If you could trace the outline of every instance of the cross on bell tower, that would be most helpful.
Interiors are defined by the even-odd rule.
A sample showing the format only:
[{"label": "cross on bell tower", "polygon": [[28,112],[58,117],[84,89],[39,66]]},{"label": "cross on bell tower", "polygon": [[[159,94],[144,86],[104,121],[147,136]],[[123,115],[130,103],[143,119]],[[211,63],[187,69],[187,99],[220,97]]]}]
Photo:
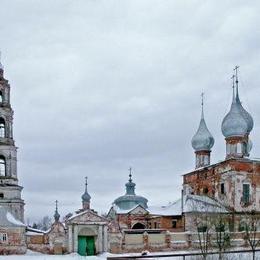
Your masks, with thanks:
[{"label": "cross on bell tower", "polygon": [[23,222],[24,220],[24,202],[21,198],[21,194],[22,188],[18,183],[17,172],[17,148],[14,141],[13,136],[13,111],[11,107],[10,100],[10,86],[8,82],[4,77],[4,69],[0,59],[0,206],[4,207],[10,212],[18,219]]}]

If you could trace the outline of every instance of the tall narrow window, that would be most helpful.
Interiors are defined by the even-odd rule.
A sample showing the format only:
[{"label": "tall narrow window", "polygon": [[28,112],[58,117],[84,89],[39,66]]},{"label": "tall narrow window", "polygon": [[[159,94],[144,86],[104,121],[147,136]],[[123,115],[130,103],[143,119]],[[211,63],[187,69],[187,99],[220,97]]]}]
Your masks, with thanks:
[{"label": "tall narrow window", "polygon": [[6,164],[5,159],[2,155],[0,158],[0,176],[6,176]]},{"label": "tall narrow window", "polygon": [[4,138],[5,136],[5,122],[3,118],[0,118],[0,137]]},{"label": "tall narrow window", "polygon": [[1,90],[0,92],[0,103],[4,102],[3,101],[3,95]]},{"label": "tall narrow window", "polygon": [[248,184],[243,184],[243,189],[242,200],[244,204],[248,204],[249,202],[250,189],[250,185]]},{"label": "tall narrow window", "polygon": [[221,194],[225,194],[225,187],[224,183],[221,183],[220,190],[221,190]]}]

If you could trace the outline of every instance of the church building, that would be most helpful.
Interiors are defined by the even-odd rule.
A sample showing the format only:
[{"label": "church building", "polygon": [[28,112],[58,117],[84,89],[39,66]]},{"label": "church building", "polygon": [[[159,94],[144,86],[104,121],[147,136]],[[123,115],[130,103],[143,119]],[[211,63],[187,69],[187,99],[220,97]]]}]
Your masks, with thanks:
[{"label": "church building", "polygon": [[16,253],[20,254],[26,252],[25,236],[24,213],[24,202],[21,197],[22,187],[18,185],[17,168],[17,149],[13,137],[13,112],[10,101],[10,86],[8,82],[4,77],[4,68],[0,61],[0,254],[5,254]]},{"label": "church building", "polygon": [[238,79],[237,71],[238,67],[235,67],[236,74],[233,78],[233,97],[231,106],[229,111],[223,120],[221,130],[225,138],[226,146],[226,157],[223,161],[213,164],[210,163],[210,156],[211,150],[214,144],[214,139],[207,127],[204,119],[203,102],[202,107],[201,118],[198,130],[192,139],[192,145],[195,151],[195,170],[183,175],[183,191],[184,195],[192,195],[207,196],[217,201],[230,210],[234,216],[233,221],[233,229],[238,231],[241,218],[243,219],[243,214],[253,212],[260,213],[260,161],[250,157],[250,151],[252,147],[252,143],[250,139],[250,134],[254,124],[252,116],[247,112],[240,101]]}]

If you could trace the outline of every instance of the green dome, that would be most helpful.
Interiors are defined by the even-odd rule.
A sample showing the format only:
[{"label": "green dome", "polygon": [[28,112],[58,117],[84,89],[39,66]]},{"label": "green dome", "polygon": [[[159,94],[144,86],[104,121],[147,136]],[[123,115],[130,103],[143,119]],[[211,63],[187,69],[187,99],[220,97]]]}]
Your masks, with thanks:
[{"label": "green dome", "polygon": [[114,202],[115,205],[119,208],[123,210],[126,210],[131,209],[136,206],[139,205],[140,205],[145,208],[149,207],[147,205],[148,200],[145,198],[141,196],[136,195],[135,192],[135,188],[136,184],[132,182],[132,176],[130,172],[129,178],[130,176],[128,183],[126,183],[126,194],[117,198]]}]

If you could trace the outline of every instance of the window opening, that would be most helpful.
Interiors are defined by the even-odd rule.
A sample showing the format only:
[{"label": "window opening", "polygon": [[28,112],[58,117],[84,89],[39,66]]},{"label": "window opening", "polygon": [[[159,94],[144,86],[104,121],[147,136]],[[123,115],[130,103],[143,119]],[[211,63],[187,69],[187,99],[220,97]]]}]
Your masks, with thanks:
[{"label": "window opening", "polygon": [[0,157],[0,176],[5,176],[6,174],[6,163],[4,158],[2,157]]}]

